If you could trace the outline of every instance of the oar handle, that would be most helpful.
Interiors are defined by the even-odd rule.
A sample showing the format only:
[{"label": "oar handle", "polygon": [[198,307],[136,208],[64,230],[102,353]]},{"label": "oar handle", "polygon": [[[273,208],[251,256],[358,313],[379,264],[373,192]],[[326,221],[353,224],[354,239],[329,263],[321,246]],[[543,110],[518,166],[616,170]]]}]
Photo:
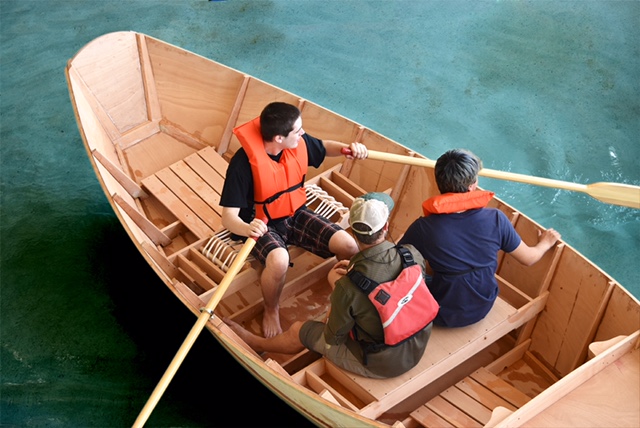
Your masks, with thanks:
[{"label": "oar handle", "polygon": [[[142,410],[133,425],[134,428],[142,427],[147,420],[153,410],[166,389],[200,333],[208,321],[213,315],[213,311],[220,301],[233,280],[241,268],[255,245],[258,238],[254,237],[250,237],[245,242],[206,306],[203,309],[198,319],[181,346]],[[268,220],[261,219],[266,225]]]}]

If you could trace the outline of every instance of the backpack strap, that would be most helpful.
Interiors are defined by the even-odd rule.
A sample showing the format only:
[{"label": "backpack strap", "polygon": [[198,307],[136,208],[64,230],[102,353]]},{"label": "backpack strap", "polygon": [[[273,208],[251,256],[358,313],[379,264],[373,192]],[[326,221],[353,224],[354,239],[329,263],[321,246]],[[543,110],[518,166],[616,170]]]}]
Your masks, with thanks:
[{"label": "backpack strap", "polygon": [[410,251],[406,248],[399,245],[398,245],[394,248],[396,248],[398,252],[401,257],[402,264],[404,269],[415,264],[417,264],[416,263]]},{"label": "backpack strap", "polygon": [[378,287],[379,283],[370,279],[358,271],[352,270],[347,273],[347,275],[360,289],[363,292],[367,295],[373,291],[374,289]]},{"label": "backpack strap", "polygon": [[[379,283],[369,278],[360,272],[351,269],[346,275],[367,295],[371,293],[379,284]],[[410,266],[416,264],[413,256],[408,249],[397,244],[395,247],[401,257],[402,269],[405,269]]]}]

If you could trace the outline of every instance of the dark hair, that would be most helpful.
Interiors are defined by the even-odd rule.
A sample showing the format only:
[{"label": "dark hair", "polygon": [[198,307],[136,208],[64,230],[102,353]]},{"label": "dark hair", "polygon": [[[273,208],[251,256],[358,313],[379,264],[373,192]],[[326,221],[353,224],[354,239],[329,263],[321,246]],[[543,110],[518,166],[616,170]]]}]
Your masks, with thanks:
[{"label": "dark hair", "polygon": [[294,124],[301,115],[299,109],[291,104],[280,102],[274,102],[267,105],[263,110],[260,116],[260,124],[262,137],[264,141],[271,141],[275,137],[279,135],[286,137],[294,128]]},{"label": "dark hair", "polygon": [[446,152],[438,158],[435,167],[435,176],[437,185],[441,193],[464,193],[469,191],[469,187],[477,181],[479,171],[482,169],[482,161],[476,155],[469,151],[462,149],[454,149]]},{"label": "dark hair", "polygon": [[[363,234],[359,233],[353,233],[357,240],[363,244],[370,245],[376,242],[384,234],[384,227],[378,231],[370,235]],[[362,232],[370,232],[371,228],[367,225],[363,223],[357,222],[351,225],[352,229]]]}]

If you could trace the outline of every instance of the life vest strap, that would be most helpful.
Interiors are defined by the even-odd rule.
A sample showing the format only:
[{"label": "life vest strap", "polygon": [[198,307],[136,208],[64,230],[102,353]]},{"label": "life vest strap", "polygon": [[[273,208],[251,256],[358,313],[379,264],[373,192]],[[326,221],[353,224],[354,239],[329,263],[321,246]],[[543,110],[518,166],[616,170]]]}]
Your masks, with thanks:
[{"label": "life vest strap", "polygon": [[[381,284],[367,277],[360,272],[352,270],[347,273],[348,277],[367,295],[371,293],[375,289]],[[403,270],[410,266],[416,264],[412,254],[407,248],[397,245],[395,247],[401,258],[402,268]]]}]

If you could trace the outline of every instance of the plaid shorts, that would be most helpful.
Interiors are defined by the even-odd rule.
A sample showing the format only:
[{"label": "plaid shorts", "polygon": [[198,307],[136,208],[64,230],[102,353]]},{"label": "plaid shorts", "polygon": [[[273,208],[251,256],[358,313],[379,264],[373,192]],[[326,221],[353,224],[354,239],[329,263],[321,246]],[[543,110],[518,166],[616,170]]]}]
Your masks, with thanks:
[{"label": "plaid shorts", "polygon": [[268,225],[268,232],[258,239],[251,254],[264,265],[267,255],[276,248],[287,248],[287,244],[298,246],[323,258],[327,258],[335,255],[329,251],[329,241],[336,232],[343,230],[340,226],[317,214],[303,207],[297,211],[294,215],[283,220],[277,220]]}]

